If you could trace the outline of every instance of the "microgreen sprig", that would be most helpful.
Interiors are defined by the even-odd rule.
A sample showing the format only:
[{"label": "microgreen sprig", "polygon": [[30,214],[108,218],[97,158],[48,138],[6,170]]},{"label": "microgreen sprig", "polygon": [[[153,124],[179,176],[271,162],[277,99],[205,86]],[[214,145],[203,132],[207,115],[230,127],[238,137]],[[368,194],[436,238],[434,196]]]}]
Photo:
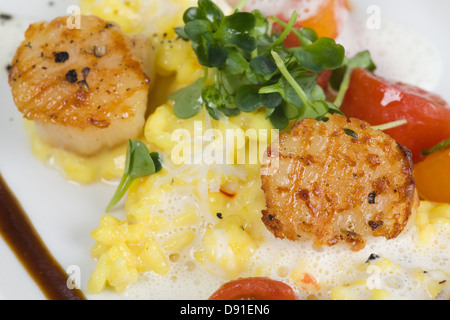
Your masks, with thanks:
[{"label": "microgreen sprig", "polygon": [[[343,47],[330,38],[319,38],[314,30],[306,28],[294,29],[298,13],[293,13],[288,23],[281,22],[278,18],[267,18],[258,10],[242,13],[238,7],[230,16],[225,16],[221,9],[210,0],[198,0],[198,6],[187,9],[183,16],[184,26],[175,28],[176,33],[182,38],[190,41],[200,64],[205,67],[205,76],[169,96],[174,102],[174,113],[177,117],[185,119],[196,115],[205,106],[211,117],[218,120],[222,116],[231,117],[243,112],[252,112],[261,108],[265,108],[266,115],[277,129],[285,129],[291,120],[298,120],[308,116],[321,117],[331,109],[338,110],[335,106],[325,100],[326,96],[322,89],[317,83],[317,75],[324,70],[336,70],[343,66],[345,51]],[[286,48],[283,41],[292,31],[301,39],[302,46],[294,48]],[[276,21],[286,28],[281,34],[271,34],[272,26]]]},{"label": "microgreen sprig", "polygon": [[445,149],[450,147],[450,138],[441,142],[429,149],[424,149],[422,150],[422,154],[425,156],[429,155],[433,153],[438,152]]},{"label": "microgreen sprig", "polygon": [[111,211],[116,204],[122,199],[133,181],[137,178],[149,176],[161,170],[162,166],[162,160],[159,154],[155,152],[151,153],[150,154],[145,144],[138,140],[129,140],[128,143],[124,173],[113,197],[107,207],[106,212]]},{"label": "microgreen sprig", "polygon": [[366,69],[373,72],[376,68],[376,66],[372,59],[369,51],[365,50],[365,51],[360,52],[351,58],[345,57],[344,60],[343,65],[339,68],[333,71],[331,82],[332,86],[339,91],[335,99],[334,104],[339,108],[341,106],[350,83],[352,73],[355,68],[361,68]]}]

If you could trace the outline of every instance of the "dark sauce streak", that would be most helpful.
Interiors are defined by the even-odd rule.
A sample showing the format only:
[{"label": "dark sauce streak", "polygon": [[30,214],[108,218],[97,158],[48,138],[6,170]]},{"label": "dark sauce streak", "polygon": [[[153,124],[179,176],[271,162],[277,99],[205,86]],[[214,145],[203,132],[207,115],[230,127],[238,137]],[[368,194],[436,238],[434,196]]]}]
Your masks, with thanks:
[{"label": "dark sauce streak", "polygon": [[0,173],[0,233],[6,242],[27,271],[39,287],[48,300],[86,300],[85,296],[80,290],[68,288],[67,283],[68,275],[51,254],[32,225],[29,219],[18,201],[9,188]]}]

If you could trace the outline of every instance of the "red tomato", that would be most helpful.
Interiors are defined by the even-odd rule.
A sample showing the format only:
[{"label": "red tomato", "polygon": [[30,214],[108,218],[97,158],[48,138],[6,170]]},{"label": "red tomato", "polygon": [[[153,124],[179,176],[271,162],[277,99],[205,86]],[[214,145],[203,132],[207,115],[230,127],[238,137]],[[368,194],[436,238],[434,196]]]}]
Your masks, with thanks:
[{"label": "red tomato", "polygon": [[[284,46],[287,48],[291,48],[300,46],[300,41],[298,37],[296,36],[294,32],[290,32],[288,36],[286,38],[284,42]],[[277,33],[281,34],[284,30],[284,27],[277,23],[274,23],[272,29],[272,33]],[[299,29],[302,27],[301,23],[297,21],[294,26],[295,29]]]},{"label": "red tomato", "polygon": [[330,79],[332,75],[332,70],[324,70],[324,71],[318,74],[317,84],[322,87],[322,88],[326,93],[328,90],[328,84]]},{"label": "red tomato", "polygon": [[423,160],[422,150],[430,148],[450,137],[450,107],[441,97],[423,90],[417,87],[402,83],[395,83],[379,77],[364,69],[355,69],[352,74],[350,85],[341,107],[341,111],[348,117],[353,117],[366,121],[372,125],[378,125],[404,119],[409,122],[405,125],[384,131],[400,144],[406,147],[412,152],[414,164]]},{"label": "red tomato", "polygon": [[282,282],[262,277],[255,277],[251,278],[243,278],[225,283],[208,299],[210,300],[296,300],[296,295],[290,286]]}]

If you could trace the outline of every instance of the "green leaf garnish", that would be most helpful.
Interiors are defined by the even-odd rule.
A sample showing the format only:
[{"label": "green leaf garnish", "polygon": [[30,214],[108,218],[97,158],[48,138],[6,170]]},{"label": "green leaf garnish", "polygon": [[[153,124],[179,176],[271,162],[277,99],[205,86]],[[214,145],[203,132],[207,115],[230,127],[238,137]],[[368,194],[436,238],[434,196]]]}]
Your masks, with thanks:
[{"label": "green leaf garnish", "polygon": [[376,68],[376,64],[372,61],[371,56],[369,51],[362,51],[354,56],[353,58],[349,58],[345,57],[344,62],[342,67],[334,71],[333,72],[330,82],[331,84],[338,92],[337,96],[334,103],[339,109],[341,106],[350,83],[352,71],[356,68],[362,68],[373,72]]},{"label": "green leaf garnish", "polygon": [[345,128],[343,129],[345,133],[355,139],[358,139],[358,136],[355,131],[352,130],[347,128]]},{"label": "green leaf garnish", "polygon": [[312,44],[300,48],[293,53],[301,65],[306,69],[313,72],[321,72],[325,70],[332,70],[341,67],[345,54],[345,50],[343,46],[336,44],[334,40],[330,38],[322,37]]},{"label": "green leaf garnish", "polygon": [[159,153],[154,152],[150,154],[145,144],[138,140],[129,140],[128,145],[124,173],[114,195],[111,200],[106,209],[106,212],[111,211],[114,206],[122,199],[133,181],[137,178],[149,176],[161,170],[162,166],[162,159]]},{"label": "green leaf garnish", "polygon": [[375,126],[372,126],[372,129],[382,131],[391,129],[402,126],[408,123],[409,122],[405,119],[400,119],[402,120],[398,120],[383,124]]},{"label": "green leaf garnish", "polygon": [[194,116],[200,112],[203,106],[202,93],[204,86],[203,79],[199,79],[188,86],[183,88],[176,92],[170,95],[169,98],[175,100],[174,113],[178,118],[182,119],[186,119],[190,118]]},{"label": "green leaf garnish", "polygon": [[[197,7],[188,8],[183,16],[185,25],[174,29],[179,36],[190,41],[200,64],[205,67],[205,76],[168,97],[175,100],[174,112],[177,117],[185,119],[193,116],[202,110],[203,105],[213,119],[236,116],[241,112],[249,113],[265,107],[266,116],[277,129],[285,129],[290,122],[308,117],[321,118],[327,113],[339,112],[340,99],[346,91],[345,87],[352,69],[359,66],[370,67],[373,63],[368,54],[363,53],[351,59],[345,58],[345,49],[330,38],[319,38],[314,30],[309,28],[294,29],[298,14],[294,11],[287,23],[275,17],[265,17],[258,9],[251,12],[240,12],[246,0],[241,1],[232,14],[227,16],[210,0],[199,0]],[[341,73],[341,97],[334,103],[326,101],[326,95],[317,83],[318,74],[325,70],[334,70],[335,77]],[[292,31],[300,40],[301,46],[293,48],[286,48],[283,42]],[[281,34],[271,34],[272,23],[278,23],[285,28]],[[207,77],[209,70],[213,71],[214,77]]]},{"label": "green leaf garnish", "polygon": [[431,154],[445,149],[449,147],[450,147],[450,138],[448,139],[443,141],[439,143],[435,146],[427,150],[425,149],[422,150],[422,154],[426,156]]}]

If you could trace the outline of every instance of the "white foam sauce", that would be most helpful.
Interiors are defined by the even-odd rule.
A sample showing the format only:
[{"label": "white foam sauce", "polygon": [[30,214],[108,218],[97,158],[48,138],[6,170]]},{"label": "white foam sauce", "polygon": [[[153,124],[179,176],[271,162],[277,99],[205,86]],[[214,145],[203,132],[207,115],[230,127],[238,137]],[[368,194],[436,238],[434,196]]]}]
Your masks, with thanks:
[{"label": "white foam sauce", "polygon": [[371,24],[367,16],[361,15],[353,14],[349,16],[337,41],[345,47],[347,56],[351,57],[363,50],[369,50],[377,67],[376,74],[393,80],[407,83],[418,86],[426,90],[432,91],[440,80],[443,68],[443,62],[442,55],[434,44],[425,37],[418,33],[396,22],[383,19],[381,19],[379,26]]},{"label": "white foam sauce", "polygon": [[[252,276],[256,270],[263,271],[265,275],[289,284],[296,290],[300,299],[305,299],[312,293],[320,299],[329,299],[331,289],[361,279],[369,281],[375,277],[381,288],[387,290],[393,299],[430,299],[425,283],[418,281],[414,272],[418,268],[428,272],[448,269],[450,261],[450,247],[449,228],[439,227],[436,238],[430,244],[422,244],[417,240],[418,231],[415,226],[395,239],[371,238],[364,249],[358,252],[353,252],[344,244],[331,247],[315,247],[309,243],[276,239],[267,230],[265,237],[252,257],[248,272],[242,276]],[[193,227],[184,227],[195,232],[197,237],[194,243],[178,254],[175,259],[170,258],[171,269],[168,275],[160,276],[150,272],[144,275],[135,283],[131,285],[123,295],[125,299],[206,299],[226,280],[220,277],[220,270],[214,274],[206,272],[203,266],[194,259],[195,248],[200,248],[205,228],[213,226],[217,220],[210,212],[200,211],[201,221]],[[169,218],[183,212],[185,205],[194,204],[201,210],[200,200],[185,188],[174,194],[168,194],[163,210]],[[364,264],[372,254],[388,259],[401,268],[397,269],[380,270],[378,274],[369,274],[370,269],[360,271],[357,266]],[[307,285],[294,281],[291,276],[299,267],[319,282],[320,288],[309,292],[301,288]],[[363,287],[356,290],[359,298],[370,298],[370,291]]]},{"label": "white foam sauce", "polygon": [[246,4],[245,9],[249,11],[256,9],[258,9],[266,15],[274,15],[276,16],[289,14],[285,17],[289,18],[292,11],[294,8],[296,10],[301,20],[305,20],[315,15],[315,14],[321,5],[325,0],[305,0],[301,1],[301,3],[297,0],[249,0]]}]

